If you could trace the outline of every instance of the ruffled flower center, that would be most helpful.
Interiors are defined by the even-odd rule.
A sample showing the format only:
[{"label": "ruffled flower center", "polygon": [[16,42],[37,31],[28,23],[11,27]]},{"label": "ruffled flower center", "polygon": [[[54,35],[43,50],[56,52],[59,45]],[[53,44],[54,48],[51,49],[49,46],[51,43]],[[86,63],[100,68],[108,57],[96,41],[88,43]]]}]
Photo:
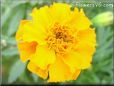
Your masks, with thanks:
[{"label": "ruffled flower center", "polygon": [[70,51],[73,47],[73,45],[74,45],[76,41],[73,35],[73,31],[69,28],[66,26],[61,26],[60,24],[56,23],[55,23],[53,27],[52,27],[50,31],[48,31],[48,37],[46,39],[48,46],[49,49],[54,49],[56,53],[61,54],[59,55],[63,55]]}]

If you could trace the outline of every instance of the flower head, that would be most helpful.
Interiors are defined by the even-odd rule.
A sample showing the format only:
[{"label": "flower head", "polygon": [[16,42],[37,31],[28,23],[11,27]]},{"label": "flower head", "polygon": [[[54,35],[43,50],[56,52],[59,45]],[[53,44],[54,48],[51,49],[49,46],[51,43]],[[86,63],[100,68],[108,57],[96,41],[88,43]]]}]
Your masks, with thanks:
[{"label": "flower head", "polygon": [[28,66],[27,66],[30,71],[38,75],[44,79],[46,79],[49,75],[48,81],[51,82],[61,82],[69,80],[75,80],[79,75],[81,70],[88,68],[91,66],[92,56],[95,51],[96,40],[95,29],[90,28],[91,22],[85,15],[83,11],[83,9],[79,9],[75,7],[73,11],[69,9],[71,6],[67,4],[59,3],[54,3],[53,5],[49,6],[45,6],[38,9],[36,8],[35,7],[30,15],[32,16],[32,20],[21,20],[19,28],[16,34],[16,37],[18,48],[20,52],[20,57],[23,62],[29,60]]}]

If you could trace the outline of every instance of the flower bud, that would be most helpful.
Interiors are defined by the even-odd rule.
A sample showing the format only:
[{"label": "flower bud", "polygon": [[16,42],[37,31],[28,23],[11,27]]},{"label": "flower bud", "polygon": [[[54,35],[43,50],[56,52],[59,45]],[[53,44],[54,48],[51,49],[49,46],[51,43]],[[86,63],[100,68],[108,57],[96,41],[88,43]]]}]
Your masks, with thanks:
[{"label": "flower bud", "polygon": [[101,13],[96,16],[92,19],[92,22],[96,25],[103,26],[107,26],[113,23],[113,12],[103,12],[105,13]]}]

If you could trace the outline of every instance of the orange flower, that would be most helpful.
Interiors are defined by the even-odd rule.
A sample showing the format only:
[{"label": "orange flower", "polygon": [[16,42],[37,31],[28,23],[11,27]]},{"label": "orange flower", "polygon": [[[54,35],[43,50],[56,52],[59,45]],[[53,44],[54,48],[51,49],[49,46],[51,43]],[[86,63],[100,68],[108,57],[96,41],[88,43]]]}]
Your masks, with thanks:
[{"label": "orange flower", "polygon": [[32,72],[38,75],[44,79],[45,79],[49,76],[48,82],[61,82],[71,80],[75,80],[79,75],[81,70],[88,68],[91,66],[92,56],[95,51],[96,42],[96,38],[95,29],[90,28],[91,23],[89,19],[84,15],[83,9],[77,10],[79,9],[75,7],[73,11],[70,10],[71,5],[60,3],[54,3],[54,4],[48,7],[48,6],[41,7],[40,9],[34,8],[31,14],[30,15],[32,16],[32,20],[22,20],[20,24],[19,28],[16,34],[16,37],[18,48],[20,52],[20,57],[23,62],[29,60],[28,69]]}]

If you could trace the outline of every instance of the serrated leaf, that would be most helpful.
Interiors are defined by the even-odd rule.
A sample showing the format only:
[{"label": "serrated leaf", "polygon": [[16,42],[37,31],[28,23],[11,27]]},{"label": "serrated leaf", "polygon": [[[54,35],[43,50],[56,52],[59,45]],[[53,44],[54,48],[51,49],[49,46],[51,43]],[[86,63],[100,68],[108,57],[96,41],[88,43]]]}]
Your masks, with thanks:
[{"label": "serrated leaf", "polygon": [[10,73],[9,71],[8,83],[11,83],[17,80],[18,77],[24,72],[26,65],[26,63],[23,63],[19,60],[16,62],[15,63],[11,68]]}]

